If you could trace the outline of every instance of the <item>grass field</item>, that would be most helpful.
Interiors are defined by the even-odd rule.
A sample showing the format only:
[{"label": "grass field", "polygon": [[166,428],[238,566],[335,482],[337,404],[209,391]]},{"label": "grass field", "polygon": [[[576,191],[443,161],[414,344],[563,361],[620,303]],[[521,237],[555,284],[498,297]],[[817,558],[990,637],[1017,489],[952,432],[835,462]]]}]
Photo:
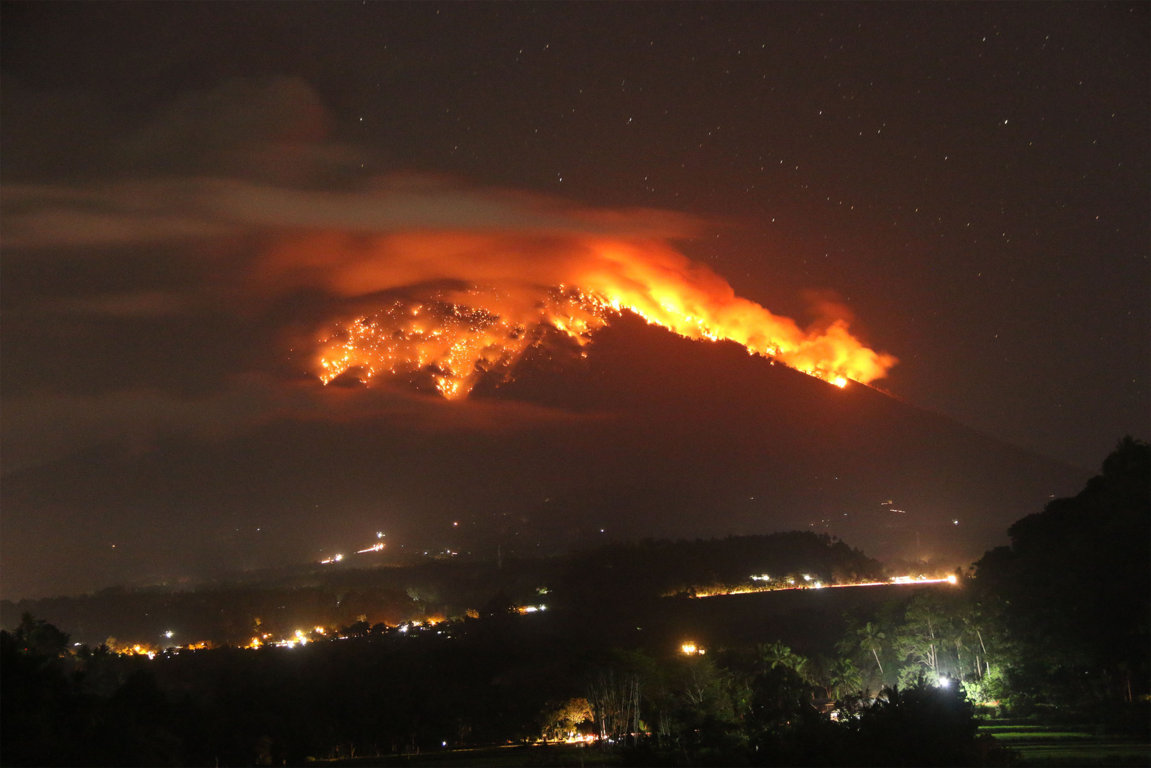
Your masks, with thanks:
[{"label": "grass field", "polygon": [[[1151,766],[1151,743],[1097,735],[1089,728],[1016,721],[984,721],[978,733],[992,735],[998,742],[1016,753],[1019,766]],[[592,766],[610,766],[619,764],[622,756],[593,747],[553,744],[546,746],[503,746],[448,750],[382,757],[367,757],[315,762],[316,765],[347,766],[397,766],[461,768],[475,766],[497,768]]]},{"label": "grass field", "polygon": [[1003,745],[1017,752],[1022,766],[1151,766],[1151,744],[1132,740],[1096,735],[1088,729],[1020,722],[990,721],[980,726],[979,733],[992,735]]}]

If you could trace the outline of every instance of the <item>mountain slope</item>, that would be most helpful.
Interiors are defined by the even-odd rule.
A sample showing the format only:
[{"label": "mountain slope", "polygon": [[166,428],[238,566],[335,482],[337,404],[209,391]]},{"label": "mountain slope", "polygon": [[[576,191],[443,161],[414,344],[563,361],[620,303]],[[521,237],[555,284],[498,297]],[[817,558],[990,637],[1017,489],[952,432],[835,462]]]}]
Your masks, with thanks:
[{"label": "mountain slope", "polygon": [[577,467],[599,466],[599,494],[611,483],[621,499],[642,498],[636,519],[611,519],[637,536],[649,525],[663,535],[716,535],[784,527],[828,529],[872,554],[907,557],[950,552],[975,555],[1002,538],[1009,523],[1083,481],[1086,473],[981,435],[942,416],[916,408],[869,387],[853,384],[842,390],[748,353],[734,344],[685,340],[628,319],[600,333],[583,365],[535,366],[500,393],[554,406],[615,414],[615,418],[555,433],[556,442],[569,448],[565,458]]},{"label": "mountain slope", "polygon": [[[583,360],[569,351],[541,350],[504,386],[482,385],[466,403],[304,383],[313,409],[283,412],[227,436],[158,435],[130,446],[111,444],[44,466],[9,474],[0,488],[4,513],[4,598],[83,591],[120,582],[197,580],[226,570],[273,567],[367,547],[384,531],[390,552],[470,551],[487,555],[554,551],[606,540],[651,537],[709,537],[799,529],[831,532],[876,558],[944,557],[966,563],[1005,538],[1007,525],[1080,486],[1088,474],[1028,453],[854,383],[842,390],[745,352],[734,344],[691,341],[623,317],[596,336]],[[363,401],[373,408],[346,411],[341,404]]]}]

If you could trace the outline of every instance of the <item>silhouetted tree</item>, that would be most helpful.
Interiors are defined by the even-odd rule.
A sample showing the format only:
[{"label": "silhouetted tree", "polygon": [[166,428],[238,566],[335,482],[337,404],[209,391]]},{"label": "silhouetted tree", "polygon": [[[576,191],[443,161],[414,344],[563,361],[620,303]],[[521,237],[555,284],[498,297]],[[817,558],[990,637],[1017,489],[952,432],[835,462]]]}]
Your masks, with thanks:
[{"label": "silhouetted tree", "polygon": [[79,737],[85,720],[84,701],[59,664],[56,654],[46,655],[38,652],[19,629],[15,635],[0,630],[0,734],[0,765],[73,765],[82,760],[83,752]]},{"label": "silhouetted tree", "polygon": [[23,652],[46,657],[54,657],[62,655],[67,652],[70,636],[53,625],[41,619],[35,619],[30,613],[24,612],[21,622],[15,633],[16,642]]},{"label": "silhouetted tree", "polygon": [[1019,690],[1058,704],[1082,699],[1135,701],[1148,692],[1151,677],[1151,580],[1147,577],[1151,570],[1151,446],[1127,436],[1104,462],[1101,474],[1092,478],[1077,496],[1052,500],[1043,511],[1023,518],[1009,528],[1011,545],[990,551],[977,563],[977,598],[998,621],[1008,650],[1011,682]]},{"label": "silhouetted tree", "polygon": [[865,765],[898,766],[961,766],[974,765],[980,762],[976,737],[978,728],[973,709],[960,686],[935,687],[921,676],[915,683],[902,689],[892,687],[885,690],[875,704],[863,712],[859,720],[853,723],[857,736],[855,761]]}]

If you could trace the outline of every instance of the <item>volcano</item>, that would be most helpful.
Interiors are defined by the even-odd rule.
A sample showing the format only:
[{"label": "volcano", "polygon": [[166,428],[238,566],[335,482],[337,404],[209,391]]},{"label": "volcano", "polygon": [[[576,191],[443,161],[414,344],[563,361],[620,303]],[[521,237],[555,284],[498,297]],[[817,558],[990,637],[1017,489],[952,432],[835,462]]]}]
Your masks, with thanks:
[{"label": "volcano", "polygon": [[526,366],[516,380],[485,396],[522,399],[555,408],[577,409],[594,417],[550,432],[536,443],[534,455],[517,457],[537,471],[559,470],[559,477],[579,476],[563,505],[572,536],[602,527],[620,537],[709,537],[787,529],[827,531],[880,558],[965,560],[1004,540],[1009,524],[1082,484],[1086,472],[990,438],[942,416],[910,405],[881,391],[855,383],[841,389],[754,355],[735,343],[686,340],[629,317],[601,331],[582,364],[557,362]]},{"label": "volcano", "polygon": [[[963,564],[1005,540],[1008,524],[1081,486],[1088,473],[1012,447],[864,385],[833,386],[727,342],[688,340],[625,314],[600,331],[589,346],[547,344],[534,348],[508,382],[484,379],[465,402],[359,386],[322,386],[312,378],[285,385],[321,406],[303,415],[286,407],[240,432],[220,436],[158,435],[130,446],[110,444],[4,478],[6,597],[134,582],[202,579],[220,571],[307,561],[362,547],[363,538],[386,530],[389,553],[460,552],[486,557],[555,552],[616,539],[716,537],[808,529],[840,537],[871,556]],[[361,414],[338,413],[336,403],[347,399],[401,403]],[[50,544],[36,540],[22,522],[35,516],[54,525],[59,534]]]}]

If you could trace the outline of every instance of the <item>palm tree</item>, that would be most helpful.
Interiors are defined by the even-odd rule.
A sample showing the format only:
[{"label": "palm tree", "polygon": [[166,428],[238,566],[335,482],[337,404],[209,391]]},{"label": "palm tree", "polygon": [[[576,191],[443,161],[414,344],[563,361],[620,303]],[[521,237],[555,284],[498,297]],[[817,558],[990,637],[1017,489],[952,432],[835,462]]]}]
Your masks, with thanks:
[{"label": "palm tree", "polygon": [[768,644],[762,644],[758,646],[759,659],[766,671],[780,666],[788,668],[794,671],[804,680],[810,682],[812,671],[807,657],[794,653],[787,645],[779,641]]},{"label": "palm tree", "polygon": [[791,655],[791,649],[780,641],[776,641],[770,644],[760,644],[757,649],[760,661],[766,669],[773,669],[777,666],[782,665],[786,665],[787,658]]},{"label": "palm tree", "polygon": [[814,682],[809,665],[809,658],[792,653],[788,664],[804,681],[810,683]]},{"label": "palm tree", "polygon": [[834,698],[839,699],[846,695],[862,690],[862,676],[859,670],[850,658],[839,658],[835,662],[830,672],[829,678]]},{"label": "palm tree", "polygon": [[758,648],[760,659],[767,669],[773,669],[778,666],[794,668],[798,658],[788,646],[778,640],[770,644],[761,644]]},{"label": "palm tree", "polygon": [[872,652],[881,676],[885,674],[878,653],[883,647],[882,642],[886,637],[885,633],[881,631],[877,625],[870,621],[856,631],[859,639],[861,649]]}]

